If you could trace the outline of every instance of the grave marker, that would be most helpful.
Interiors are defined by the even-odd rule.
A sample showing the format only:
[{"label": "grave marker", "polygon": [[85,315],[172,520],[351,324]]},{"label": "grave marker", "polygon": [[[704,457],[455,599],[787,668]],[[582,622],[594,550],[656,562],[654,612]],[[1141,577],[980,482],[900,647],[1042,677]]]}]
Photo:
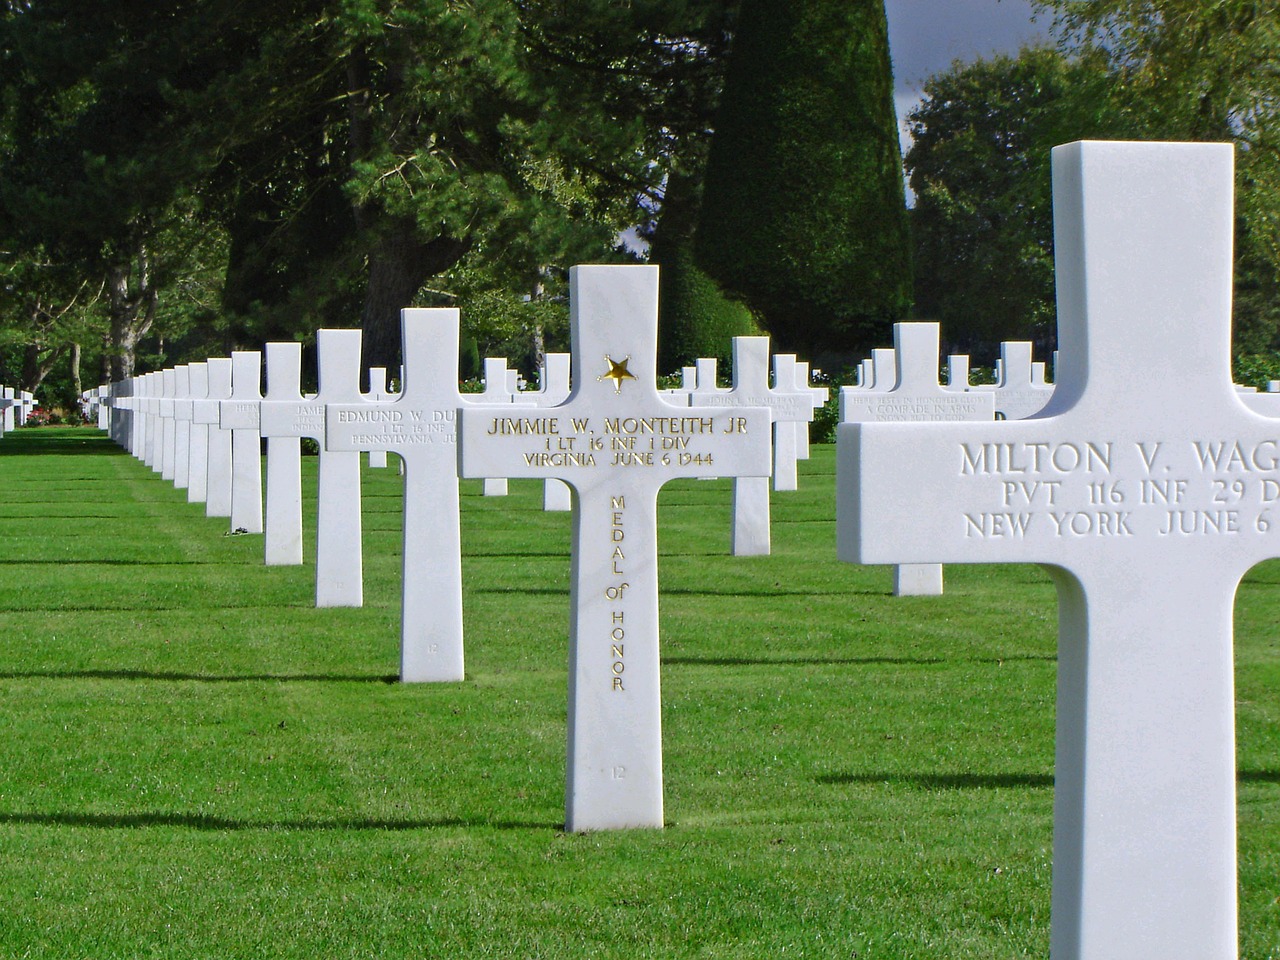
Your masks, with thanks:
[{"label": "grave marker", "polygon": [[221,428],[221,403],[231,398],[232,378],[232,360],[228,358],[211,358],[206,362],[208,389],[206,398],[193,403],[193,421],[207,426],[208,441],[206,459],[207,466],[206,483],[206,517],[230,517],[232,509],[232,431]]},{"label": "grave marker", "polygon": [[1274,423],[1247,410],[1229,382],[1234,175],[1230,144],[1094,143],[1069,144],[1053,151],[1060,364],[1054,396],[1039,418],[990,424],[848,424],[839,426],[838,519],[840,556],[853,562],[1037,562],[1047,564],[1059,595],[1058,700],[1051,953],[1054,958],[1225,960],[1236,957],[1235,763],[1232,634],[1233,600],[1241,575],[1254,564],[1280,554],[1280,449]]},{"label": "grave marker", "polygon": [[361,331],[352,329],[322,329],[317,332],[319,391],[314,398],[304,399],[300,392],[300,375],[294,376],[291,357],[285,367],[278,399],[263,402],[263,431],[270,437],[311,437],[321,444],[317,484],[316,607],[360,607],[363,601],[362,533],[360,455],[348,448],[336,449],[327,444],[326,418],[328,406],[360,402],[359,380],[360,376]]},{"label": "grave marker", "polygon": [[996,418],[1013,420],[1031,417],[1043,409],[1053,394],[1053,387],[1045,382],[1045,366],[1043,362],[1032,363],[1032,343],[1025,341],[1007,341],[1000,344],[1000,360],[998,364],[998,382],[993,390],[996,398]]},{"label": "grave marker", "polygon": [[220,403],[220,424],[222,429],[231,431],[231,530],[254,534],[263,532],[261,453],[260,415],[261,393],[261,353],[257,351],[233,351],[232,356],[231,398]]},{"label": "grave marker", "polygon": [[323,406],[304,402],[301,392],[302,345],[297,342],[270,342],[265,345],[267,390],[260,408],[260,430],[267,443],[266,501],[264,523],[264,561],[266,565],[299,565],[303,563],[303,539],[300,423],[312,426],[312,437],[318,440],[323,448]]},{"label": "grave marker", "polygon": [[[519,401],[541,408],[554,407],[565,401],[570,396],[571,355],[563,353],[545,353],[540,371],[538,391],[527,391],[519,394]],[[562,480],[549,478],[544,480],[543,509],[549,512],[565,512],[572,510],[572,491]]]},{"label": "grave marker", "polygon": [[[366,398],[373,402],[386,402],[393,401],[396,395],[388,389],[387,372],[386,367],[370,367],[369,372],[369,391]],[[388,463],[386,450],[369,450],[367,455],[369,468],[385,469]]]},{"label": "grave marker", "polygon": [[190,379],[190,366],[185,364],[174,367],[174,393],[173,410],[175,443],[174,448],[174,488],[185,490],[189,487],[189,469],[190,433],[192,410]]},{"label": "grave marker", "polygon": [[655,385],[658,268],[650,266],[577,266],[570,271],[571,323],[576,384],[570,400],[555,409],[533,412],[462,409],[459,433],[463,476],[560,477],[575,489],[571,585],[569,729],[566,829],[576,831],[663,826],[659,677],[656,507],[659,488],[670,479],[703,475],[768,477],[770,462],[769,414],[765,409],[675,406],[663,400]]},{"label": "grave marker", "polygon": [[190,412],[188,463],[188,503],[203,503],[207,500],[209,425],[196,418],[196,411],[201,401],[206,401],[208,397],[208,365],[205,361],[189,364]]},{"label": "grave marker", "polygon": [[461,561],[456,426],[458,408],[475,396],[458,392],[459,312],[454,308],[441,309],[407,309],[402,312],[404,375],[401,394],[393,402],[375,403],[356,396],[350,402],[330,404],[326,409],[326,449],[358,458],[360,450],[387,449],[404,461],[402,584],[401,676],[403,682],[443,682],[464,680]]},{"label": "grave marker", "polygon": [[[896,323],[893,328],[895,365],[894,388],[888,391],[854,391],[846,399],[843,422],[852,423],[987,421],[994,420],[995,403],[993,391],[961,391],[941,386],[938,381],[940,330],[938,323]],[[893,591],[896,596],[934,596],[943,594],[943,568],[937,563],[894,564]]]}]

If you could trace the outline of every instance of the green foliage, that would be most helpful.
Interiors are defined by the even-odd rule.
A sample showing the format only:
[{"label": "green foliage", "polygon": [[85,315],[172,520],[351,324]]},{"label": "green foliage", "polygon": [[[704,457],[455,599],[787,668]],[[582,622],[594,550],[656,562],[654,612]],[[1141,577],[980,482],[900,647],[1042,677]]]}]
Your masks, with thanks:
[{"label": "green foliage", "polygon": [[746,0],[743,5],[709,159],[695,245],[697,265],[750,307],[780,347],[805,354],[866,348],[882,341],[892,321],[904,315],[910,303],[910,259],[883,0],[798,0],[792,3]]},{"label": "green foliage", "polygon": [[1051,48],[1028,48],[1015,58],[1002,56],[954,66],[925,83],[925,100],[908,116],[913,143],[905,158],[916,203],[911,216],[916,260],[916,314],[942,322],[948,341],[990,359],[1002,339],[1035,339],[1048,346],[1056,335],[1050,168],[1050,148],[1075,139],[1106,138],[1121,129],[1108,102],[1109,74],[1093,61],[1074,62]]},{"label": "green foliage", "polygon": [[1238,384],[1254,387],[1264,391],[1270,381],[1280,381],[1280,351],[1273,350],[1263,353],[1252,353],[1236,351],[1233,355],[1232,364],[1233,381]]},{"label": "green foliage", "polygon": [[672,373],[702,357],[715,357],[723,364],[732,364],[732,337],[758,335],[760,331],[750,311],[742,304],[726,297],[715,282],[696,266],[689,244],[681,244],[672,249],[671,245],[655,248],[650,262],[657,262],[661,268],[658,369]]},{"label": "green foliage", "polygon": [[1280,347],[1280,310],[1276,307],[1280,283],[1280,128],[1276,121],[1280,94],[1280,75],[1273,67],[1280,54],[1280,6],[1249,0],[1038,0],[1038,5],[1054,14],[1054,25],[1062,47],[1075,56],[1105,63],[1110,79],[1109,97],[1125,116],[1125,134],[1132,138],[1236,142],[1237,190],[1235,349],[1246,354]]},{"label": "green foliage", "polygon": [[[802,467],[800,491],[775,495],[772,556],[729,557],[731,481],[672,482],[659,497],[666,830],[563,835],[569,516],[542,512],[540,483],[516,480],[500,504],[464,480],[461,495],[468,680],[450,685],[388,683],[398,664],[402,482],[394,470],[364,470],[365,607],[315,610],[313,565],[263,568],[260,537],[239,536],[88,429],[50,428],[0,439],[4,576],[0,581],[0,794],[1,955],[46,960],[69,958],[467,958],[872,957],[919,960],[1007,960],[1048,954],[1056,660],[1055,591],[1037,566],[949,566],[946,597],[893,598],[888,568],[839,564],[834,551],[834,450],[820,446]],[[1241,956],[1267,958],[1279,940],[1280,813],[1276,562],[1246,576],[1236,599]],[[314,502],[315,460],[303,466],[308,503]]]}]

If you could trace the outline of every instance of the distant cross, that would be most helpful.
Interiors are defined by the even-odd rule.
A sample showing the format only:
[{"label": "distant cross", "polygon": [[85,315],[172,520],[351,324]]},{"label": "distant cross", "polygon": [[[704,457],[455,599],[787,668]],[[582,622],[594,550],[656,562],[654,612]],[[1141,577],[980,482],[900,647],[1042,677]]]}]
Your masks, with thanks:
[{"label": "distant cross", "polygon": [[1280,448],[1274,422],[1249,412],[1230,382],[1233,164],[1230,144],[1074,143],[1053,151],[1055,234],[1061,367],[1053,398],[1037,419],[985,424],[844,424],[839,427],[838,520],[840,556],[853,562],[1044,563],[1059,595],[1058,701],[1051,951],[1054,960],[1225,960],[1236,957],[1235,773],[1232,620],[1235,591],[1245,570],[1280,553]]},{"label": "distant cross", "polygon": [[372,402],[359,398],[326,407],[326,448],[330,451],[350,451],[356,458],[362,450],[385,449],[402,459],[404,466],[402,579],[401,675],[403,682],[443,682],[464,680],[460,529],[456,432],[457,410],[475,395],[461,395],[458,389],[459,313],[450,309],[409,309],[402,311],[403,351],[404,361],[402,391],[393,402]]},{"label": "distant cross", "polygon": [[159,467],[162,479],[173,481],[174,477],[176,437],[176,422],[174,418],[174,402],[176,387],[176,371],[172,368],[166,368],[160,373],[161,391],[158,412],[160,419],[160,444]]},{"label": "distant cross", "polygon": [[1045,382],[1045,367],[1043,363],[1032,363],[1032,344],[1027,341],[1007,341],[1000,344],[999,379],[993,390],[996,398],[996,415],[998,419],[1016,420],[1031,417],[1043,409],[1053,394],[1054,387]]},{"label": "distant cross", "polygon": [[173,476],[175,488],[185,490],[189,488],[189,460],[192,407],[190,380],[190,365],[182,364],[174,368],[175,387],[173,408],[175,444],[174,449],[174,469]]},{"label": "distant cross", "polygon": [[260,416],[261,392],[261,353],[257,351],[234,351],[232,355],[231,398],[220,404],[220,421],[222,429],[232,431],[230,530],[254,534],[263,532]]},{"label": "distant cross", "polygon": [[[547,353],[540,368],[539,391],[523,391],[517,398],[521,404],[531,404],[540,408],[554,407],[565,401],[570,396],[571,355],[563,353]],[[561,480],[550,478],[544,480],[543,511],[566,512],[572,510],[572,494],[570,488]]]},{"label": "distant cross", "polygon": [[[268,342],[265,347],[267,390],[261,407],[260,428],[267,445],[267,456],[264,528],[264,563],[270,566],[299,565],[303,563],[303,541],[300,422],[310,419],[314,428],[313,438],[323,439],[323,407],[312,404],[305,407],[301,392],[302,344],[295,342]],[[302,412],[308,408],[311,412],[309,417]]]},{"label": "distant cross", "polygon": [[[387,371],[386,367],[369,367],[369,390],[365,397],[371,402],[391,402],[397,397],[388,388]],[[367,455],[369,468],[384,469],[388,466],[387,450],[369,450]]]},{"label": "distant cross", "polygon": [[[514,399],[505,358],[484,358],[484,391],[479,394],[467,394],[467,401],[472,404],[488,404],[511,405]],[[508,479],[504,477],[485,477],[483,481],[483,496],[507,496],[509,487]]]},{"label": "distant cross", "polygon": [[[990,421],[994,419],[994,397],[991,391],[960,391],[941,386],[938,381],[940,330],[938,323],[896,323],[893,328],[895,369],[893,390],[853,391],[846,397],[843,414],[845,423]],[[933,596],[943,594],[943,568],[935,562],[894,565],[893,590],[895,595]]]},{"label": "distant cross", "polygon": [[193,403],[193,422],[205,425],[207,434],[206,467],[206,517],[230,517],[232,508],[232,432],[221,428],[221,403],[231,398],[232,372],[231,358],[210,358],[206,363],[208,389],[206,397]]},{"label": "distant cross", "polygon": [[464,476],[560,477],[576,490],[571,581],[569,747],[566,828],[571,831],[663,826],[658,635],[657,498],[661,485],[679,476],[769,476],[769,411],[758,408],[678,407],[663,400],[655,384],[658,271],[651,266],[578,266],[570,271],[570,310],[576,385],[570,400],[548,411],[462,409],[460,462]]},{"label": "distant cross", "polygon": [[[733,337],[732,341],[733,359],[733,387],[727,390],[717,389],[703,394],[701,379],[689,402],[707,407],[744,407],[769,409],[776,444],[779,426],[785,425],[785,432],[793,431],[793,424],[807,421],[811,408],[808,398],[796,392],[793,379],[780,390],[769,385],[770,358],[768,337]],[[734,478],[732,551],[735,556],[767,555],[770,551],[769,477],[739,477]]]},{"label": "distant cross", "polygon": [[[283,362],[278,390],[263,405],[263,435],[282,438],[314,438],[320,445],[317,485],[316,607],[360,607],[363,602],[363,574],[360,454],[349,449],[334,450],[326,442],[326,411],[329,406],[359,402],[361,331],[353,329],[322,329],[317,332],[319,388],[316,397],[304,400],[300,391],[300,373],[295,373],[292,351],[278,353]],[[300,372],[300,350],[297,361]]]},{"label": "distant cross", "polygon": [[189,377],[190,393],[188,473],[188,503],[204,503],[207,498],[208,424],[197,419],[196,413],[199,403],[208,399],[208,365],[205,361],[189,364]]}]

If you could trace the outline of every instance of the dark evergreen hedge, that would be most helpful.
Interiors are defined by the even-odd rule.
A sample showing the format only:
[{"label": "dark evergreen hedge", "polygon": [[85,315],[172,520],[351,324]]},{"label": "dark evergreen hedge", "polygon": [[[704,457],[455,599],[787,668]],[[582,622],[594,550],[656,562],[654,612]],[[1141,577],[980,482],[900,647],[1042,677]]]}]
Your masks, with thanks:
[{"label": "dark evergreen hedge", "polygon": [[911,263],[883,0],[744,0],[711,150],[695,244],[696,262],[730,294],[744,299],[773,336],[776,346],[811,356],[859,350],[885,341],[891,322],[902,317],[910,307]]}]

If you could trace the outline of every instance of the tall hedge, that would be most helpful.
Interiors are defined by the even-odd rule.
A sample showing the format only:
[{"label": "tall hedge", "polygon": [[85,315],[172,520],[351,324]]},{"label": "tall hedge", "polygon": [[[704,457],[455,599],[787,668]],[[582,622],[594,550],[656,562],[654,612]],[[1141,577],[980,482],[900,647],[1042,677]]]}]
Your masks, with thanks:
[{"label": "tall hedge", "polygon": [[727,297],[716,282],[697,266],[694,259],[692,235],[699,207],[700,193],[697,175],[676,170],[669,178],[662,211],[650,251],[649,262],[660,266],[659,328],[658,361],[660,373],[672,373],[702,357],[718,357],[726,372],[731,368],[731,343],[734,336],[758,335],[760,331],[750,311],[741,303]]},{"label": "tall hedge", "polygon": [[861,350],[884,341],[892,322],[910,309],[911,261],[883,0],[743,0],[708,164],[695,247],[696,262],[729,293],[744,300],[779,345],[815,357]]}]

